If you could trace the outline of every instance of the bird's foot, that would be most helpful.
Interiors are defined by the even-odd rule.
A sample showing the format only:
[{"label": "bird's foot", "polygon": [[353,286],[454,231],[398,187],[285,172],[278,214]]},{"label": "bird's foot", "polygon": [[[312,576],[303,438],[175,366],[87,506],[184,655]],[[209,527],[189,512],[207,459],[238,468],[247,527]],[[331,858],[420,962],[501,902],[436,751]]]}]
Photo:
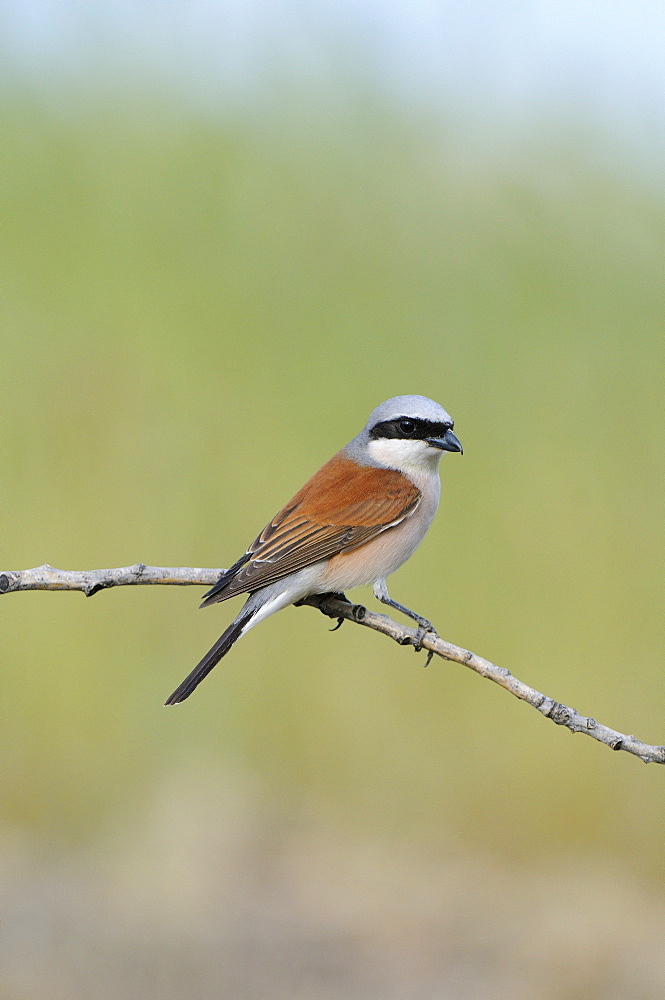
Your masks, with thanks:
[{"label": "bird's foot", "polygon": [[432,622],[425,618],[421,616],[414,613],[413,618],[419,626],[419,632],[423,631],[423,634],[428,632],[436,634],[436,630]]},{"label": "bird's foot", "polygon": [[[413,648],[416,653],[423,651],[423,641],[427,635],[433,638],[438,638],[438,634],[432,623],[425,619],[420,617],[417,619],[419,627],[413,640]],[[424,665],[426,668],[429,664],[433,656],[433,650],[429,649],[427,655]]]}]

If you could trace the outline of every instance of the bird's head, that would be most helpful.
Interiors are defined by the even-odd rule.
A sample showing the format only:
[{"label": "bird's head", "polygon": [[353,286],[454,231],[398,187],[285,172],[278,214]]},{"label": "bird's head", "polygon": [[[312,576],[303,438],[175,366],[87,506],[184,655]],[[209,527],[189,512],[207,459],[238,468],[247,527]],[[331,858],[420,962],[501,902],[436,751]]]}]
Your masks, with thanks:
[{"label": "bird's head", "polygon": [[454,421],[443,407],[431,399],[417,395],[405,395],[392,398],[380,404],[371,414],[366,426],[352,443],[356,456],[372,464],[403,471],[415,468],[435,468],[444,451],[463,453],[462,445],[453,432]]}]

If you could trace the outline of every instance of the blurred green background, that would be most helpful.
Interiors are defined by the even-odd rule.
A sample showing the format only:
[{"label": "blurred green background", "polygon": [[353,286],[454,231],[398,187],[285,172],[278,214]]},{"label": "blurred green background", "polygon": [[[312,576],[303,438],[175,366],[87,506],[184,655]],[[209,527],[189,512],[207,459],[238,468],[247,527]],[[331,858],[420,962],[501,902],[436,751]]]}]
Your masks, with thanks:
[{"label": "blurred green background", "polygon": [[[391,581],[392,596],[431,617],[446,638],[488,657],[562,702],[648,742],[663,743],[663,365],[665,200],[662,188],[617,139],[582,117],[541,114],[527,126],[476,126],[395,101],[382,87],[348,68],[342,98],[280,80],[264,104],[215,110],[166,93],[157,85],[64,88],[56,101],[42,85],[6,73],[2,99],[2,337],[0,450],[3,570],[35,566],[228,565],[314,469],[357,432],[376,403],[399,392],[431,395],[451,411],[466,454],[443,457],[443,507],[421,550]],[[289,609],[250,634],[186,705],[165,711],[161,703],[224,628],[237,604],[197,613],[197,588],[125,588],[98,595],[27,593],[2,598],[0,993],[9,1000],[94,997],[463,998],[662,997],[664,985],[663,771],[561,729],[459,666],[424,659],[349,624],[335,634],[312,609]]]}]

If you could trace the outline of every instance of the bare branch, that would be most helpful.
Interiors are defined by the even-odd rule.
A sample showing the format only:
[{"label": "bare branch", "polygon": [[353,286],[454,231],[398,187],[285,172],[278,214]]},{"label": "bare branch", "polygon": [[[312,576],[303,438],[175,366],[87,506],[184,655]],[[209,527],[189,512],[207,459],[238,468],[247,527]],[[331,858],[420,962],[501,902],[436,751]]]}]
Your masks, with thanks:
[{"label": "bare branch", "polygon": [[90,597],[101,590],[124,585],[187,585],[198,584],[210,586],[217,582],[223,570],[219,569],[181,567],[174,568],[149,566],[139,563],[130,566],[118,568],[82,571],[59,570],[47,564],[29,570],[0,572],[0,594],[29,590],[54,590],[81,591]]},{"label": "bare branch", "polygon": [[[497,684],[534,708],[558,725],[564,726],[572,732],[584,733],[615,750],[623,750],[647,762],[665,763],[665,746],[651,745],[607,727],[544,695],[512,675],[506,668],[500,667],[474,653],[452,644],[433,634],[426,634],[419,643],[416,629],[401,625],[384,615],[369,611],[361,605],[355,605],[336,595],[314,595],[300,602],[316,608],[329,617],[363,625],[388,636],[399,644],[423,648],[444,659],[459,663]],[[29,570],[0,573],[0,594],[29,590],[78,590],[90,596],[103,589],[125,585],[214,585],[223,569],[179,567],[174,568],[154,567],[140,563],[129,567],[84,571],[65,571],[56,569],[46,564]]]}]

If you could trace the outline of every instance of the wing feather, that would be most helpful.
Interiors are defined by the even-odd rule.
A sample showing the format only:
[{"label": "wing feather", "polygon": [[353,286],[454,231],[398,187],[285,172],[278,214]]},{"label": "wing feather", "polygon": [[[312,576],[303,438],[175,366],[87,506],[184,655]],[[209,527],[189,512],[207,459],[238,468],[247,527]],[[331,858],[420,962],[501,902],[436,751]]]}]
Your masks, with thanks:
[{"label": "wing feather", "polygon": [[252,592],[327,558],[365,543],[412,514],[420,502],[420,490],[397,470],[360,466],[339,452],[324,466],[268,524],[235,566],[233,575],[228,571],[205,597],[204,606],[247,592]]}]

